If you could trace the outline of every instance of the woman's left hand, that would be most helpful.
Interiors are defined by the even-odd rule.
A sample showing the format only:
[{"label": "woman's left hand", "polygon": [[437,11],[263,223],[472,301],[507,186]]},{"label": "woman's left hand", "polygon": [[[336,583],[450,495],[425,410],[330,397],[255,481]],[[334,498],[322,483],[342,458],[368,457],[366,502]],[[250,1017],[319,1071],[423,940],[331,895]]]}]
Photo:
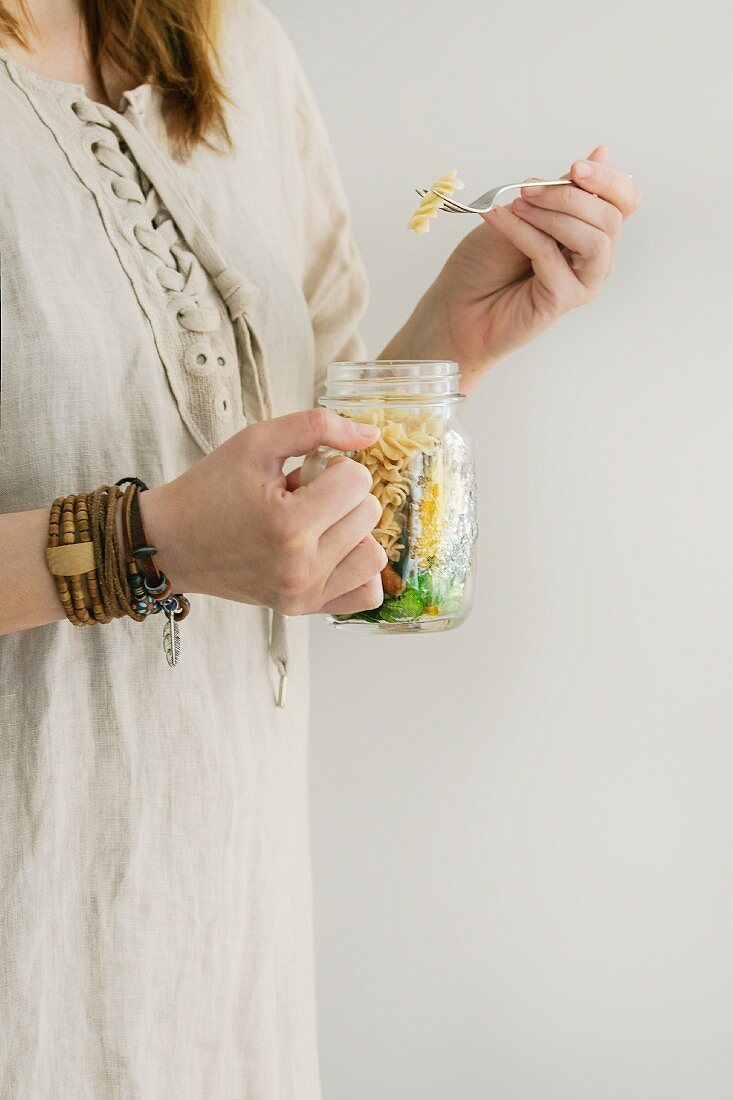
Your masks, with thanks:
[{"label": "woman's left hand", "polygon": [[467,235],[452,254],[411,318],[420,333],[417,351],[432,358],[438,355],[459,361],[468,391],[487,368],[546,329],[566,311],[594,300],[610,274],[623,223],[640,205],[641,190],[626,173],[611,168],[609,150],[599,145],[586,161],[576,161],[567,176],[578,186],[540,188],[532,195],[530,182],[520,198],[483,216],[485,222]]}]

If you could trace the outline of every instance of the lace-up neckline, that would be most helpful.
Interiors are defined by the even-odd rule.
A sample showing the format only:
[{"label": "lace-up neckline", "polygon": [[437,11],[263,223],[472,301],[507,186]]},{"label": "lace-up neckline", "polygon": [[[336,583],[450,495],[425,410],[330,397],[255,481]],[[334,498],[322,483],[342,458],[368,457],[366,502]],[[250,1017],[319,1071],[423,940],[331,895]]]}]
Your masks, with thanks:
[{"label": "lace-up neckline", "polygon": [[203,304],[201,300],[206,291],[205,273],[192,252],[184,245],[177,228],[167,209],[161,203],[157,191],[128,154],[127,146],[112,133],[111,126],[99,105],[84,96],[70,103],[74,114],[84,123],[101,128],[100,136],[90,143],[90,148],[98,163],[112,173],[111,190],[118,199],[136,205],[138,213],[132,228],[135,239],[148,254],[160,261],[154,272],[162,289],[176,295],[178,306],[176,317],[184,328],[193,332],[214,332],[219,328],[221,319],[218,309]]}]

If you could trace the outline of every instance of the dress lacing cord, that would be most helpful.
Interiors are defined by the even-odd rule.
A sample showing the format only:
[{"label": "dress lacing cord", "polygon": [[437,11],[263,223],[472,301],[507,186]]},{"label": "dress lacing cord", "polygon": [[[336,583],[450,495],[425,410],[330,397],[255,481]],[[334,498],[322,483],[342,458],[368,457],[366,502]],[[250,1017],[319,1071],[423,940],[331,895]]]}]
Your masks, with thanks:
[{"label": "dress lacing cord", "polygon": [[[156,271],[157,279],[164,290],[174,292],[181,301],[176,317],[183,328],[194,332],[214,332],[220,327],[220,313],[215,307],[202,306],[199,299],[206,291],[206,276],[195,255],[182,244],[178,230],[168,211],[162,205],[156,189],[130,158],[123,153],[114,138],[109,143],[100,139],[92,143],[91,149],[98,162],[114,174],[111,184],[112,192],[122,200],[136,204],[140,209],[140,217],[133,227],[133,233],[140,246],[160,261]],[[111,125],[91,101],[80,100],[75,103],[74,112],[82,121],[103,127],[111,132]]]},{"label": "dress lacing cord", "polygon": [[[254,422],[272,418],[272,405],[264,362],[258,362],[246,317],[248,299],[256,290],[234,269],[227,265],[208,231],[133,111],[137,125],[125,115],[83,99],[74,102],[72,108],[79,119],[104,127],[131,150],[134,161],[123,154],[119,146],[100,141],[93,149],[98,160],[116,174],[112,187],[120,198],[140,204],[146,210],[146,220],[135,226],[135,235],[142,246],[161,260],[158,278],[164,288],[182,296],[184,300],[178,316],[181,325],[196,331],[208,331],[219,326],[219,311],[200,306],[198,297],[205,282],[199,264],[208,273],[225,304],[232,322],[240,361],[245,367],[242,378],[247,422]],[[278,672],[278,686],[275,699],[277,707],[284,707],[289,662],[286,618],[278,612],[272,612],[269,655]],[[190,250],[181,243],[185,240]]]}]

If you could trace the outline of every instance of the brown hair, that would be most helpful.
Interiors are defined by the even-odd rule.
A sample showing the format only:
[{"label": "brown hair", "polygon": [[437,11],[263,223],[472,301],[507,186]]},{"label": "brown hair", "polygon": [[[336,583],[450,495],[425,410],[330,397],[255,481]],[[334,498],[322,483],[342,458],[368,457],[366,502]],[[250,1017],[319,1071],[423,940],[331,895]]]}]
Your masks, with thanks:
[{"label": "brown hair", "polygon": [[[218,73],[218,42],[221,19],[222,0],[79,0],[96,77],[103,89],[102,63],[106,59],[140,83],[149,82],[161,90],[167,130],[177,154],[184,157],[199,141],[214,147],[213,137],[221,139],[226,147],[230,144],[223,105],[228,99]],[[0,3],[0,34],[7,34],[27,48],[28,42],[20,22]],[[33,25],[25,0],[18,0],[27,24]]]}]

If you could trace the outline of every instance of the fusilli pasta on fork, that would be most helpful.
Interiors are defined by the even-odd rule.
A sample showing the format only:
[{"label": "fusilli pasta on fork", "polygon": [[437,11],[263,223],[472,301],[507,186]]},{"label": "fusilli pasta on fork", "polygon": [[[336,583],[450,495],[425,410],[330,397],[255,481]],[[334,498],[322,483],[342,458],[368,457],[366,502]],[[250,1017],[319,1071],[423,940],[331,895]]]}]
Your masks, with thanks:
[{"label": "fusilli pasta on fork", "polygon": [[454,169],[444,175],[429,188],[408,223],[408,227],[419,235],[427,233],[430,227],[430,219],[437,217],[439,210],[443,208],[443,197],[449,196],[457,190],[463,189],[465,185],[457,178],[457,170]]}]

